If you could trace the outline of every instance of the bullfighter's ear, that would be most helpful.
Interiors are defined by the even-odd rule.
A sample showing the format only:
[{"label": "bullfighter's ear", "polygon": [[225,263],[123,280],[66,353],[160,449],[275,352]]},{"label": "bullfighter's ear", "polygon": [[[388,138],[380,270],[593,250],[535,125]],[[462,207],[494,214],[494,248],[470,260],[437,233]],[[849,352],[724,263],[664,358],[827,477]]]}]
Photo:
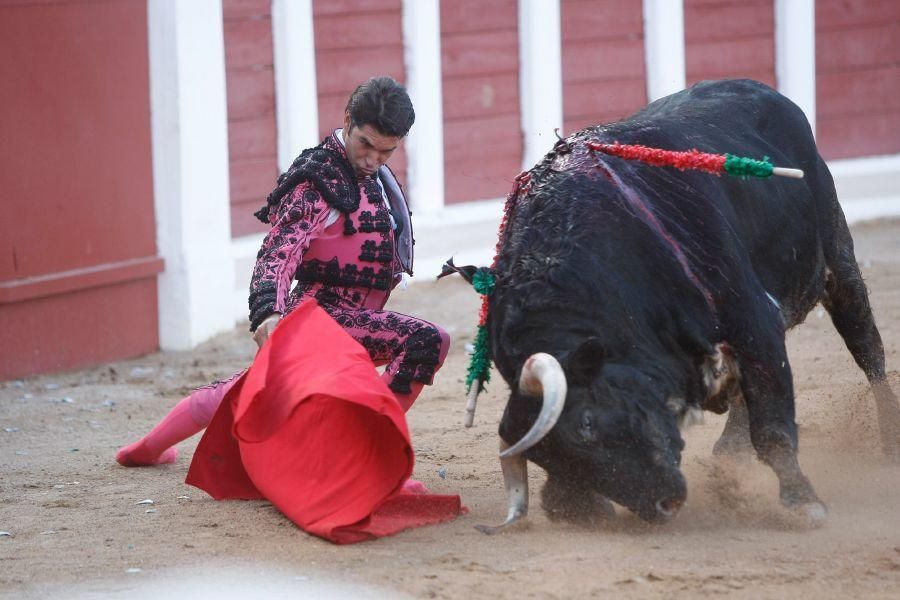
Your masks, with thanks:
[{"label": "bullfighter's ear", "polygon": [[584,342],[573,351],[569,356],[566,362],[567,370],[570,379],[570,383],[589,383],[601,369],[605,353],[599,339],[592,337]]}]

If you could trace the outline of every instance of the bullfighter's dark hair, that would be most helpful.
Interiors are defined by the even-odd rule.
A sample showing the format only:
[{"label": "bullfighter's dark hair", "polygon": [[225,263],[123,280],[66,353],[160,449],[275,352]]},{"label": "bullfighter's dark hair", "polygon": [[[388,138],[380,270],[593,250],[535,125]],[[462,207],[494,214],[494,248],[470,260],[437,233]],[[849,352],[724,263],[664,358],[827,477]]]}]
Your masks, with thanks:
[{"label": "bullfighter's dark hair", "polygon": [[405,88],[391,77],[382,76],[371,78],[357,87],[350,97],[345,109],[350,116],[351,127],[370,125],[383,135],[395,137],[405,137],[415,121],[415,114],[412,103]]}]

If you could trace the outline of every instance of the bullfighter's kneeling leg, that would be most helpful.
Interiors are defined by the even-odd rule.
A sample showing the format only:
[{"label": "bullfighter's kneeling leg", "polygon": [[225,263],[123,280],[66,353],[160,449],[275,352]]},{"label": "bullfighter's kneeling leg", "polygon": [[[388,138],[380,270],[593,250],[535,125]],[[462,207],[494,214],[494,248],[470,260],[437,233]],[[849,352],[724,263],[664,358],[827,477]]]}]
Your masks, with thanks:
[{"label": "bullfighter's kneeling leg", "polygon": [[449,350],[450,337],[442,328],[427,321],[396,312],[373,309],[352,309],[320,304],[345,331],[365,348],[376,365],[387,365],[382,378],[394,394],[405,411],[410,408],[425,385],[431,383],[435,374],[443,364]]},{"label": "bullfighter's kneeling leg", "polygon": [[382,377],[394,394],[404,411],[409,410],[426,384],[430,384],[435,374],[441,367],[449,351],[450,341],[449,335],[440,327],[423,321],[423,327],[408,337],[405,343],[401,345],[401,351],[387,367]]},{"label": "bullfighter's kneeling leg", "polygon": [[177,403],[175,407],[145,436],[139,440],[118,450],[116,457],[117,462],[123,466],[130,467],[149,466],[173,463],[177,457],[177,449],[173,445],[198,433],[208,425],[225,395],[241,373],[238,373],[229,379],[199,388]]}]

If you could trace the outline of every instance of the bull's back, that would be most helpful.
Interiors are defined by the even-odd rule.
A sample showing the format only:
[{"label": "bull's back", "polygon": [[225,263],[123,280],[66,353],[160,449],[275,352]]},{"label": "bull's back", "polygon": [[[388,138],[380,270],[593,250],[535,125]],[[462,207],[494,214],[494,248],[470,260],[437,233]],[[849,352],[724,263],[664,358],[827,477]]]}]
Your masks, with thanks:
[{"label": "bull's back", "polygon": [[[654,102],[628,119],[597,129],[601,136],[618,141],[677,150],[697,149],[704,152],[727,153],[759,159],[767,158],[776,165],[802,169],[806,174],[802,180],[775,177],[764,179],[724,176],[720,178],[703,174],[645,167],[650,186],[662,188],[686,182],[694,189],[698,202],[706,204],[711,219],[720,219],[721,223],[700,225],[684,221],[689,236],[714,236],[723,228],[732,230],[763,286],[783,303],[795,303],[794,312],[803,313],[820,293],[823,246],[828,247],[840,223],[834,218],[839,212],[831,177],[817,151],[810,126],[801,109],[788,99],[762,83],[749,80],[703,81],[690,88]],[[674,220],[681,218],[676,210],[671,212]]]},{"label": "bull's back", "polygon": [[737,80],[702,81],[689,88],[653,102],[623,122],[632,131],[638,130],[644,122],[672,131],[683,127],[685,136],[706,139],[730,140],[738,144],[753,144],[755,137],[768,142],[779,140],[778,147],[789,153],[799,152],[798,157],[815,151],[812,131],[802,110],[790,100],[765,84],[753,80],[741,79]]}]

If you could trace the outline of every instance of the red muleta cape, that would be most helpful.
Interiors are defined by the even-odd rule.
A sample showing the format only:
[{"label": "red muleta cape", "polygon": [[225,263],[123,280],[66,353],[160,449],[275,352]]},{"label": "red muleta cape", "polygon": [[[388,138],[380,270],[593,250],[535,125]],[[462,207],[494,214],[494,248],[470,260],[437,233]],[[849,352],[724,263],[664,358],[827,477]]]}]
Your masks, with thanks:
[{"label": "red muleta cape", "polygon": [[461,512],[459,495],[410,494],[401,488],[413,471],[414,457],[404,413],[388,387],[381,380],[365,349],[355,341],[313,301],[306,301],[281,321],[254,360],[252,365],[227,394],[196,449],[186,481],[218,499],[267,499],[303,530],[341,545],[390,535],[408,528],[451,520]]}]

